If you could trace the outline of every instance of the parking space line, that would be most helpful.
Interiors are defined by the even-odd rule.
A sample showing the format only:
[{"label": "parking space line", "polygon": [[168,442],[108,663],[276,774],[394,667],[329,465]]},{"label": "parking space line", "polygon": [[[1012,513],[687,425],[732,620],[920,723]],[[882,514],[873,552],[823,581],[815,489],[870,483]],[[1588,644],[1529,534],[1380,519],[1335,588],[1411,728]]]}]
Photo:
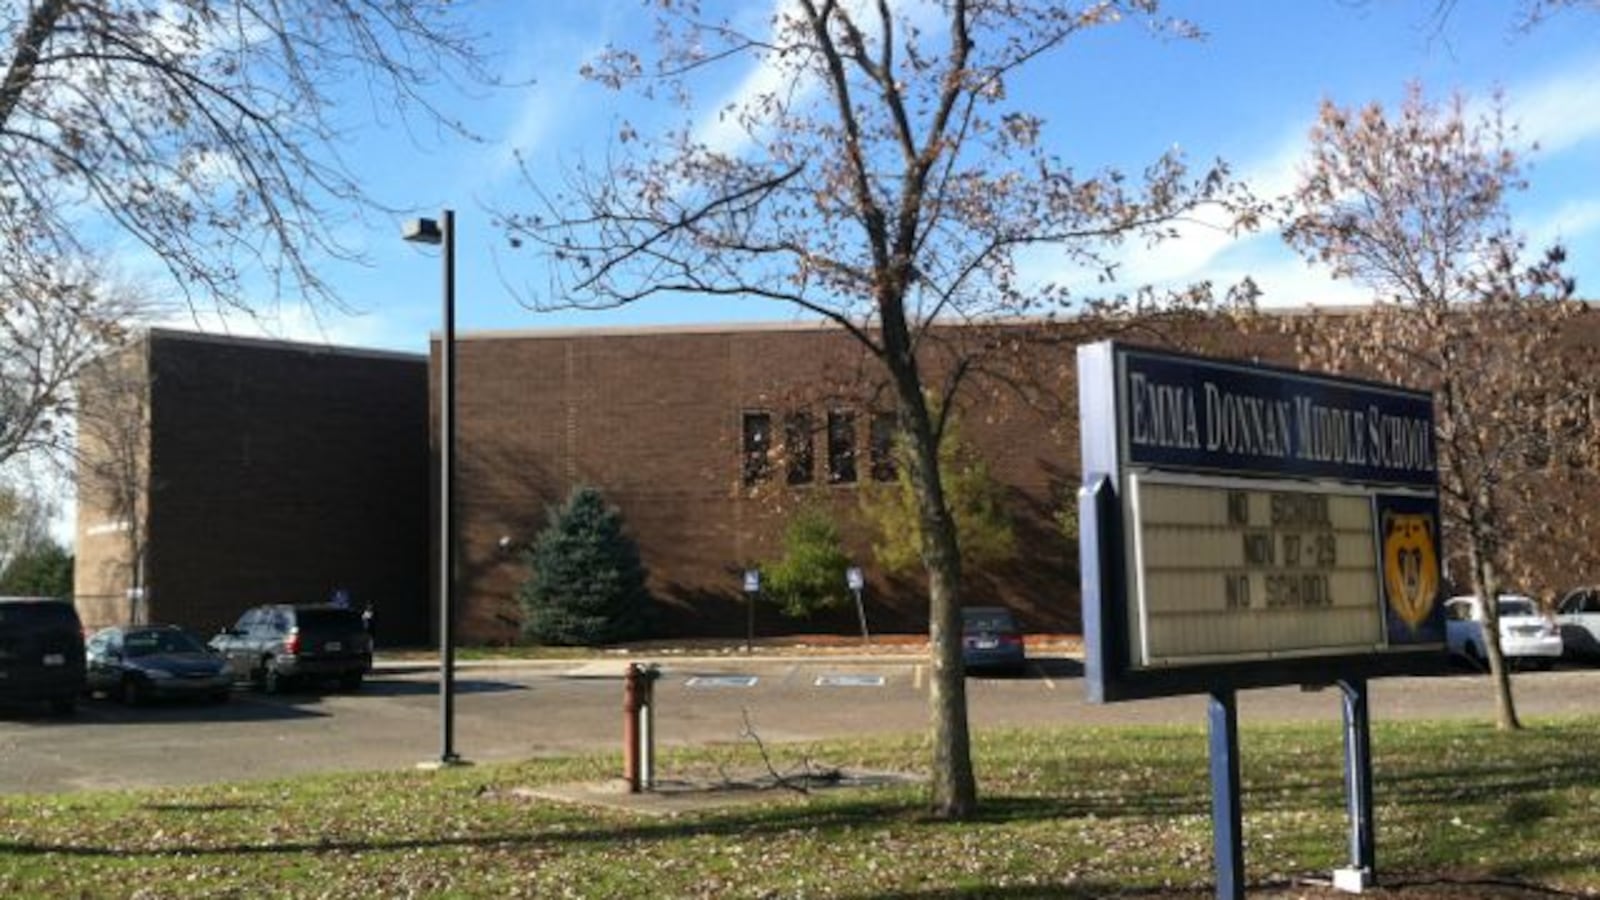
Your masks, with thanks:
[{"label": "parking space line", "polygon": [[814,682],[814,686],[821,687],[883,687],[886,679],[881,675],[841,674],[825,674],[817,677]]},{"label": "parking space line", "polygon": [[1032,661],[1031,665],[1034,670],[1041,678],[1044,682],[1047,688],[1052,691],[1056,689],[1056,683],[1047,673],[1042,665],[1036,661]]},{"label": "parking space line", "polygon": [[923,670],[923,666],[919,664],[914,667],[914,689],[918,691],[922,690]]},{"label": "parking space line", "polygon": [[685,687],[726,687],[745,688],[752,687],[759,681],[758,676],[750,675],[709,675],[705,676],[692,676],[686,680]]}]

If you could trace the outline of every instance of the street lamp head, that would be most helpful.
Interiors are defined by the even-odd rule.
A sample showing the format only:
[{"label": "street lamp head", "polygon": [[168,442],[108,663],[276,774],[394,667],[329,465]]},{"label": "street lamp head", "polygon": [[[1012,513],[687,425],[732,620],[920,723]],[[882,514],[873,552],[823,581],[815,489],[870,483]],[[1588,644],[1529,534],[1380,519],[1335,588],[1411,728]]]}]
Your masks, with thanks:
[{"label": "street lamp head", "polygon": [[403,229],[403,237],[405,241],[434,245],[441,244],[443,237],[443,233],[437,221],[430,218],[420,218],[407,221]]}]

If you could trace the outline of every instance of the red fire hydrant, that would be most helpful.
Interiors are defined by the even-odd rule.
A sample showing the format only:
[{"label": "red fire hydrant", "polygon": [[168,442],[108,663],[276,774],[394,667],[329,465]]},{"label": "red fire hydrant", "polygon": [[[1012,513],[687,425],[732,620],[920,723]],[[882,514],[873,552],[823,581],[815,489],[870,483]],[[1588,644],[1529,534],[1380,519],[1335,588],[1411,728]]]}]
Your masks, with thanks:
[{"label": "red fire hydrant", "polygon": [[625,673],[624,684],[624,775],[630,794],[653,788],[653,731],[653,684],[661,675],[655,664],[645,665],[630,662]]}]

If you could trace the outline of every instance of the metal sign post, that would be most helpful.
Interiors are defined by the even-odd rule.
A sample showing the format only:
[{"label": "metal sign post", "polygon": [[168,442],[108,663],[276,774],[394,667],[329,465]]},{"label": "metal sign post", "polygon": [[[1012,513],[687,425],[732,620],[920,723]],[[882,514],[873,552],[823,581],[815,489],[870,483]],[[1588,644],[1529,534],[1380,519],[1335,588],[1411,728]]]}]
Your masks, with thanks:
[{"label": "metal sign post", "polygon": [[747,599],[747,630],[745,650],[747,654],[753,653],[753,642],[755,611],[755,601],[761,590],[761,575],[758,569],[749,569],[744,572],[743,581],[743,589]]},{"label": "metal sign post", "polygon": [[1244,872],[1240,776],[1238,748],[1236,695],[1231,689],[1211,693],[1208,708],[1208,730],[1212,792],[1212,810],[1217,896],[1220,900],[1244,900]]},{"label": "metal sign post", "polygon": [[847,569],[846,576],[847,585],[853,594],[856,605],[864,643],[870,645],[871,641],[864,609],[863,598],[863,592],[865,584],[863,570],[858,566],[852,566]]},{"label": "metal sign post", "polygon": [[1334,887],[1348,892],[1359,893],[1372,886],[1375,867],[1375,828],[1373,808],[1370,727],[1367,681],[1363,679],[1352,679],[1339,682],[1343,700],[1345,771],[1350,830],[1350,866],[1334,871]]}]

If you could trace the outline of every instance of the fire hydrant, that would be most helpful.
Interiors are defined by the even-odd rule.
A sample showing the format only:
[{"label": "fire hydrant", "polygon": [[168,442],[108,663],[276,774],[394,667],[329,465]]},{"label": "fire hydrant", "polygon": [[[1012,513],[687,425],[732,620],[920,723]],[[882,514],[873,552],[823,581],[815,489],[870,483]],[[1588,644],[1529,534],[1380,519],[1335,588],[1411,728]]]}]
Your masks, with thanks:
[{"label": "fire hydrant", "polygon": [[653,788],[654,782],[653,750],[654,734],[653,721],[654,717],[653,684],[661,676],[658,667],[653,664],[645,665],[629,663],[624,680],[624,775],[630,794]]}]

